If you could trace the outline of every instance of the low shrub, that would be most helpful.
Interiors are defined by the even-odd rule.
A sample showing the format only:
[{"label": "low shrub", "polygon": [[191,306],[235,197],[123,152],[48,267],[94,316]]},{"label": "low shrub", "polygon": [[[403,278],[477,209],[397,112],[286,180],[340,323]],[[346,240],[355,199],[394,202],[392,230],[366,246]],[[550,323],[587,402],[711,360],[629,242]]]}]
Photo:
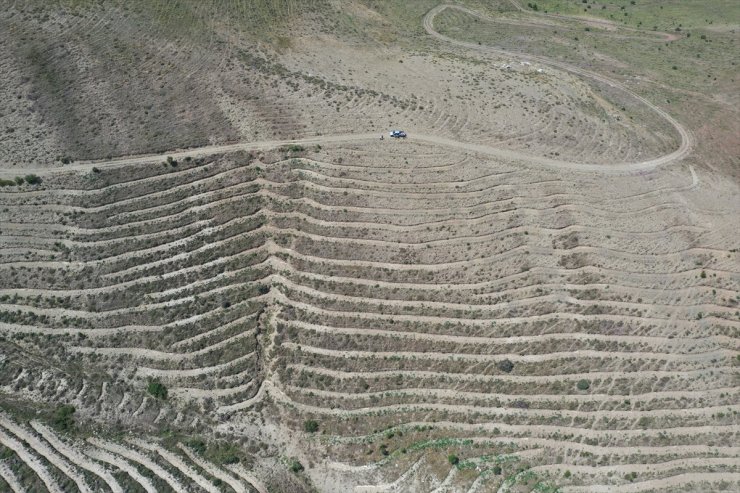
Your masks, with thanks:
[{"label": "low shrub", "polygon": [[501,361],[497,364],[498,369],[507,373],[509,373],[513,370],[514,366],[514,365],[510,360],[506,359]]},{"label": "low shrub", "polygon": [[75,407],[71,405],[62,405],[54,411],[51,422],[54,427],[62,431],[68,431],[74,428],[75,422],[73,416],[75,412]]},{"label": "low shrub", "polygon": [[296,459],[294,458],[290,460],[290,470],[295,473],[303,472],[304,468],[304,466]]},{"label": "low shrub", "polygon": [[168,393],[166,386],[157,380],[149,380],[147,387],[147,391],[153,396],[158,399],[162,399],[163,400],[167,399]]},{"label": "low shrub", "polygon": [[199,438],[195,438],[188,441],[187,444],[189,447],[202,456],[206,451],[206,442]]}]

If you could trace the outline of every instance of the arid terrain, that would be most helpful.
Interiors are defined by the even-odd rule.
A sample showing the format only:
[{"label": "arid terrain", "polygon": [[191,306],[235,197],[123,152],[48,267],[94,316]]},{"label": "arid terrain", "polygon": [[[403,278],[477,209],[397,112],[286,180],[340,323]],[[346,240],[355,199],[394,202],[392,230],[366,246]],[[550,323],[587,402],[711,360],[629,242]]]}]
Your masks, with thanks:
[{"label": "arid terrain", "polygon": [[[110,0],[0,0],[0,405],[0,492],[445,492],[735,492],[740,490],[740,75],[740,6],[732,0],[538,0],[469,0],[447,3],[436,0]],[[388,137],[392,128],[409,132],[405,140]]]}]

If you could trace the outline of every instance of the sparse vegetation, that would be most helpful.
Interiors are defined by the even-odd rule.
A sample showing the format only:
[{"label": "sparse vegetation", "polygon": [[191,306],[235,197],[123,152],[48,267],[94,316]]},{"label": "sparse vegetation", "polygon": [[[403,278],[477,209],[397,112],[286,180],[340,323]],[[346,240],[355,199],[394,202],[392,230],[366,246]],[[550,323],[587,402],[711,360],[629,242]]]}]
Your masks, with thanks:
[{"label": "sparse vegetation", "polygon": [[210,444],[207,448],[204,457],[215,464],[222,465],[229,465],[239,463],[243,454],[239,447],[233,443],[221,441],[217,441]]},{"label": "sparse vegetation", "polygon": [[[740,304],[737,276],[735,155],[733,4],[719,0],[723,18],[697,1],[661,2],[540,0],[536,3],[463,1],[447,7],[431,0],[345,2],[262,0],[245,5],[187,1],[29,2],[0,12],[5,65],[0,230],[0,486],[16,479],[25,490],[182,491],[190,487],[233,491],[345,491],[395,484],[396,489],[445,486],[450,491],[556,491],[559,485],[585,490],[673,488],[678,491],[733,490],[735,413],[737,357],[732,357]],[[408,129],[408,140],[386,138],[392,128]]]}]

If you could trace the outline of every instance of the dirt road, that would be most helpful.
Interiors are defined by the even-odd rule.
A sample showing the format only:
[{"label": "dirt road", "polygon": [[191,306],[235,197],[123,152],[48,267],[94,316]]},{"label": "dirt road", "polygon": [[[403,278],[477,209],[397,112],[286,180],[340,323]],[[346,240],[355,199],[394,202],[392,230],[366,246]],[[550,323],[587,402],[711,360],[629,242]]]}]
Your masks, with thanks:
[{"label": "dirt road", "polygon": [[[651,109],[672,126],[682,138],[678,149],[668,154],[645,161],[608,164],[575,163],[526,154],[521,152],[494,147],[479,143],[463,142],[439,136],[411,133],[410,140],[445,146],[516,162],[579,171],[606,173],[623,173],[649,169],[681,160],[691,153],[694,143],[694,137],[686,128],[666,112],[651,102],[628,89],[620,83],[604,76],[578,67],[544,57],[510,52],[493,47],[461,41],[445,36],[434,29],[434,18],[448,8],[453,8],[482,19],[492,20],[477,12],[457,5],[441,4],[428,12],[422,22],[428,35],[446,43],[468,49],[536,62],[603,83],[622,91]],[[400,145],[391,138],[380,142],[378,133],[351,134],[327,135],[288,140],[259,141],[207,146],[196,148],[172,151],[165,154],[135,155],[100,161],[83,161],[55,168],[25,168],[21,170],[0,166],[0,178],[11,178],[21,173],[46,174],[61,171],[89,171],[94,167],[101,168],[140,164],[160,163],[170,156],[174,159],[179,159],[231,152],[273,148],[288,145],[309,145],[378,140],[378,145]],[[517,8],[522,9],[516,2],[512,2]]]},{"label": "dirt road", "polygon": [[604,76],[569,64],[548,58],[534,55],[515,53],[492,47],[458,40],[445,36],[434,29],[434,18],[440,13],[449,8],[457,9],[470,15],[486,20],[492,20],[475,11],[457,5],[441,4],[428,12],[423,20],[423,25],[428,34],[439,40],[468,49],[517,58],[523,60],[539,63],[606,84],[623,92],[645,105],[665,120],[677,131],[681,138],[681,143],[678,149],[668,154],[646,161],[608,165],[580,164],[536,158],[529,158],[540,164],[554,165],[558,167],[566,167],[570,169],[597,171],[632,171],[648,169],[683,159],[691,152],[694,145],[694,138],[691,132],[666,112],[648,100],[630,90],[620,83]]},{"label": "dirt road", "polygon": [[[56,168],[25,168],[21,171],[13,168],[0,168],[0,178],[12,178],[20,174],[36,173],[42,176],[49,173],[76,171],[89,171],[93,168],[110,168],[138,164],[152,164],[164,161],[169,157],[178,160],[188,157],[199,157],[222,153],[267,149],[290,145],[306,145],[355,142],[378,140],[378,145],[396,145],[386,141],[380,142],[377,133],[371,134],[347,134],[278,141],[261,141],[209,146],[170,152],[163,154],[127,156],[105,161],[82,161]],[[604,164],[575,163],[531,155],[511,150],[493,147],[483,144],[458,141],[438,136],[419,134],[414,134],[407,139],[413,141],[422,142],[456,148],[461,150],[522,163],[578,171],[606,173],[621,173],[647,170],[679,160],[689,154],[693,140],[686,131],[686,138],[679,149],[670,154],[646,161],[628,163]],[[683,129],[677,122],[677,128]]]}]

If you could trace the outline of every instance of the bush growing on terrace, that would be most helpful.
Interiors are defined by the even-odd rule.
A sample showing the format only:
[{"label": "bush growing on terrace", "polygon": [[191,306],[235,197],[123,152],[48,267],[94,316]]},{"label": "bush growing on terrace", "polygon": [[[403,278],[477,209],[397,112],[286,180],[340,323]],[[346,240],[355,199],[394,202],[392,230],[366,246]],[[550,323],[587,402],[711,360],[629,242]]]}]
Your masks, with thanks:
[{"label": "bush growing on terrace", "polygon": [[189,447],[201,455],[203,455],[206,451],[206,445],[205,441],[199,438],[195,438],[188,441],[187,444]]},{"label": "bush growing on terrace", "polygon": [[168,391],[165,385],[157,380],[150,380],[147,387],[147,391],[156,398],[164,400],[167,399]]},{"label": "bush growing on terrace", "polygon": [[25,182],[32,185],[41,183],[42,179],[38,176],[34,174],[29,174],[25,176]]},{"label": "bush growing on terrace", "polygon": [[292,472],[297,473],[298,473],[304,470],[304,466],[296,459],[295,458],[290,460],[290,468]]},{"label": "bush growing on terrace", "polygon": [[74,420],[73,415],[75,411],[75,407],[71,405],[63,405],[56,409],[52,417],[52,425],[60,431],[68,431],[72,429],[75,423]]},{"label": "bush growing on terrace", "polygon": [[242,460],[241,452],[238,446],[232,443],[222,442],[216,442],[208,445],[205,455],[206,459],[217,464],[236,464]]},{"label": "bush growing on terrace", "polygon": [[508,359],[507,359],[500,361],[497,365],[498,369],[502,371],[509,373],[513,370],[514,366],[514,364]]}]

